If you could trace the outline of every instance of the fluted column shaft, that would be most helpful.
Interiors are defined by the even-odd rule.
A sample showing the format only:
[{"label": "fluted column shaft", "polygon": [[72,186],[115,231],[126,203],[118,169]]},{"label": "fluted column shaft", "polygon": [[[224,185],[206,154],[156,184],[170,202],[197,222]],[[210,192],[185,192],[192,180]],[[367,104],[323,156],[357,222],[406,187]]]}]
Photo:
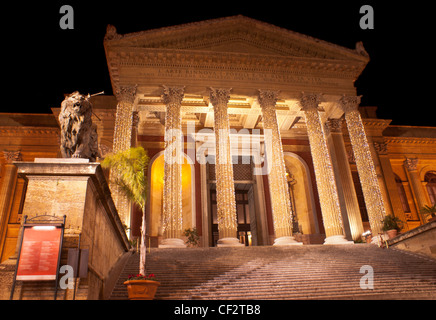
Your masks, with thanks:
[{"label": "fluted column shaft", "polygon": [[182,206],[182,181],[183,143],[181,133],[181,104],[184,93],[184,88],[180,87],[164,87],[163,100],[166,105],[165,124],[164,178],[163,195],[163,232],[165,238],[179,238],[182,234],[183,229]]},{"label": "fluted column shaft", "polygon": [[230,238],[235,238],[237,233],[237,221],[233,170],[231,154],[230,137],[230,130],[227,110],[227,106],[230,96],[230,89],[219,89],[211,88],[210,99],[214,109],[214,127],[216,143],[216,159],[215,163],[216,177],[217,205],[217,214],[219,234],[219,239]]},{"label": "fluted column shaft", "polygon": [[268,169],[268,178],[269,184],[273,218],[274,229],[276,238],[284,237],[288,237],[292,235],[292,216],[289,191],[286,176],[286,171],[280,132],[278,126],[277,117],[275,108],[278,92],[272,91],[266,91],[260,90],[259,95],[259,102],[262,110],[263,122],[265,136],[271,135],[265,139],[265,144],[271,144],[265,149],[272,151],[266,154]]},{"label": "fluted column shaft", "polygon": [[365,201],[372,234],[375,236],[382,232],[382,221],[386,214],[382,195],[375,168],[364,127],[358,108],[360,101],[360,97],[354,96],[344,96],[339,100],[339,104],[344,112],[353,151]]},{"label": "fluted column shaft", "polygon": [[[131,147],[133,120],[133,112],[134,102],[136,95],[137,86],[124,86],[117,89],[116,96],[118,101],[116,113],[113,142],[113,152],[115,153],[127,150]],[[110,183],[111,193],[120,218],[124,225],[130,226],[130,208],[131,210],[130,202],[124,194],[122,193],[117,185]],[[111,176],[116,176],[118,172],[111,171]],[[116,177],[111,179],[116,180]]]},{"label": "fluted column shaft", "polygon": [[127,86],[125,87],[121,87],[116,94],[118,102],[116,113],[115,125],[114,129],[113,148],[113,152],[123,151],[129,149],[131,146],[131,142],[133,122],[133,106],[136,94],[136,86]]},{"label": "fluted column shaft", "polygon": [[303,94],[300,103],[305,115],[307,129],[308,133],[311,152],[315,171],[315,175],[319,197],[325,232],[327,237],[326,242],[329,237],[340,236],[344,237],[339,200],[337,190],[334,174],[326,140],[323,129],[323,125],[317,108],[321,100],[321,96],[314,94]]},{"label": "fluted column shaft", "polygon": [[418,162],[418,158],[406,158],[406,160],[402,163],[408,172],[413,193],[415,196],[418,212],[425,206],[429,204],[427,200],[426,193],[424,188],[421,182],[417,168]]},{"label": "fluted column shaft", "polygon": [[353,240],[359,240],[364,230],[357,197],[351,171],[343,138],[342,129],[342,119],[330,119],[327,124],[330,134],[327,140],[333,150],[332,155],[335,154],[335,160],[333,160],[334,173],[337,181],[338,193],[340,200],[342,196],[343,205],[341,203],[342,218],[345,234],[347,234],[347,230],[345,225],[348,220],[349,231]]}]

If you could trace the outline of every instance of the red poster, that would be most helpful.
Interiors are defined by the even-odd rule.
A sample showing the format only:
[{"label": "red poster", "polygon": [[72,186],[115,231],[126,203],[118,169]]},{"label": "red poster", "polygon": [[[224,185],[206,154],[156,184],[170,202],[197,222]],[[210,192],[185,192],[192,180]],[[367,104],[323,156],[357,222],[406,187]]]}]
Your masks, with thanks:
[{"label": "red poster", "polygon": [[61,233],[62,229],[54,226],[35,226],[33,227],[25,227],[24,231],[19,263],[17,271],[17,280],[55,280],[56,278],[60,241],[61,243]]}]

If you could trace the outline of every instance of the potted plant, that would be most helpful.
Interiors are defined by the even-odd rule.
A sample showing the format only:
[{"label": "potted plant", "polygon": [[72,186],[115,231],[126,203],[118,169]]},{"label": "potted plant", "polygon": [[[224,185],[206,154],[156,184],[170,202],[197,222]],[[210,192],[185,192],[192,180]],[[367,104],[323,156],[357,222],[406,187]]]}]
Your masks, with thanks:
[{"label": "potted plant", "polygon": [[[109,168],[111,171],[111,182],[117,185],[121,191],[125,194],[127,198],[139,206],[143,213],[140,244],[140,256],[139,275],[134,279],[127,280],[125,283],[129,289],[129,281],[136,281],[135,284],[143,281],[144,285],[150,284],[153,287],[157,287],[160,283],[156,281],[146,283],[150,278],[144,279],[146,264],[146,236],[145,238],[146,226],[145,208],[146,198],[146,176],[145,174],[149,159],[145,150],[141,147],[132,148],[112,154],[107,155],[101,164],[103,168]],[[145,296],[147,296],[146,292],[152,291],[152,289],[145,290],[141,289]],[[137,289],[137,292],[142,291]],[[134,299],[137,299],[136,294]]]},{"label": "potted plant", "polygon": [[436,219],[436,204],[435,204],[432,206],[425,205],[425,206],[421,208],[420,214],[423,215],[423,220],[425,221],[426,217],[430,215],[430,220],[429,218],[428,222],[435,221]]},{"label": "potted plant", "polygon": [[389,239],[391,239],[395,237],[401,229],[402,225],[402,221],[399,218],[392,215],[386,215],[383,221],[383,225],[382,229],[388,234]]},{"label": "potted plant", "polygon": [[154,297],[158,287],[161,283],[156,280],[156,278],[154,274],[147,275],[138,274],[136,275],[129,275],[128,280],[123,283],[127,286],[128,295],[130,300],[152,300]]},{"label": "potted plant", "polygon": [[189,228],[184,230],[184,234],[187,238],[186,243],[187,245],[192,247],[196,247],[199,245],[200,237],[198,234],[197,230],[194,226],[194,228]]}]

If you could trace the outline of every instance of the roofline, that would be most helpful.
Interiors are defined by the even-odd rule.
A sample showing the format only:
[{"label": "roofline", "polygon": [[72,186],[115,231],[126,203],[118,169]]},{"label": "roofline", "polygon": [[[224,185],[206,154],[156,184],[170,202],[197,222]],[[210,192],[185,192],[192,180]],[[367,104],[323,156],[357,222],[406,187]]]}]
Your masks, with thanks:
[{"label": "roofline", "polygon": [[189,28],[197,28],[206,25],[216,24],[228,21],[238,21],[236,20],[246,21],[271,29],[299,38],[304,41],[310,42],[314,42],[323,46],[342,51],[343,53],[351,56],[356,59],[368,62],[369,61],[369,57],[361,42],[357,42],[355,50],[348,48],[323,40],[297,32],[284,28],[259,20],[242,15],[233,15],[235,16],[230,16],[193,22],[182,24],[134,32],[121,35],[117,33],[115,27],[108,25],[108,31],[110,26],[116,32],[109,35],[107,31],[104,43],[107,44],[126,39],[137,37],[141,37],[156,33],[169,32]]}]

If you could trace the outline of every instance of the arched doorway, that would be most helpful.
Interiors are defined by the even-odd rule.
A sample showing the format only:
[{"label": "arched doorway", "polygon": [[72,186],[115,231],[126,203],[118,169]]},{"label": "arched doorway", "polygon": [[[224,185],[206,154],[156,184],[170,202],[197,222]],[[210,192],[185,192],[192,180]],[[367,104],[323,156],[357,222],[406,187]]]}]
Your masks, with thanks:
[{"label": "arched doorway", "polygon": [[[147,234],[150,239],[151,246],[157,247],[162,237],[162,211],[164,167],[164,152],[162,151],[154,156],[151,160],[148,171],[148,185],[149,185],[146,208],[147,212]],[[196,226],[195,203],[195,172],[193,163],[187,155],[183,154],[184,158],[184,162],[182,166],[182,207],[183,229],[193,228]]]},{"label": "arched doorway", "polygon": [[[287,173],[287,177],[291,199],[291,203],[295,217],[294,218],[298,225],[299,232],[303,234],[319,234],[319,229],[318,220],[316,214],[316,210],[310,173],[309,169],[305,161],[299,155],[289,152],[284,152],[284,157]],[[296,227],[294,224],[294,234]]]}]

